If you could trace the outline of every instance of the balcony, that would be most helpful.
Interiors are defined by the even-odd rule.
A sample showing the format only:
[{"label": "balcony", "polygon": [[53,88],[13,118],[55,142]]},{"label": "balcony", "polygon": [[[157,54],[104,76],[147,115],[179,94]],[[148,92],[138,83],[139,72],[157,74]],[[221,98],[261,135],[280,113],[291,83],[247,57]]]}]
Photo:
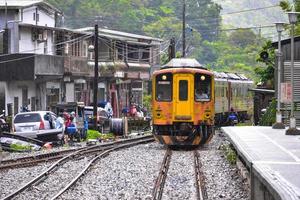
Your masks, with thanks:
[{"label": "balcony", "polygon": [[87,76],[93,73],[93,69],[87,66],[87,59],[83,57],[69,57],[48,55],[28,54],[11,54],[6,56],[0,57],[0,81],[7,81],[30,80],[35,80],[41,77],[49,77],[58,78],[62,77],[65,73],[69,73],[76,76],[76,75]]}]

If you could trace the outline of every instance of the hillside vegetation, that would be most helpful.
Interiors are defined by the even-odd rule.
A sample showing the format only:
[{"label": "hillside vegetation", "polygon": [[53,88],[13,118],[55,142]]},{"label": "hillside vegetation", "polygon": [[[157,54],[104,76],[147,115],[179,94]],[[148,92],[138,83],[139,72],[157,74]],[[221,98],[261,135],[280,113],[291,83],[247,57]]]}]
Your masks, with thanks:
[{"label": "hillside vegetation", "polygon": [[[225,31],[230,27],[246,27],[272,24],[274,21],[278,21],[284,14],[279,7],[266,9],[253,12],[244,12],[240,14],[225,14],[232,12],[243,11],[248,9],[265,7],[277,4],[279,0],[266,0],[262,1],[244,0],[186,0],[186,36],[187,56],[195,58],[212,70],[221,71],[230,71],[242,73],[258,81],[260,80],[255,71],[256,68],[264,68],[264,65],[256,62],[258,52],[265,40],[264,35],[259,33],[256,29]],[[163,45],[162,49],[167,49],[168,41],[174,36],[176,41],[177,55],[181,55],[182,37],[182,1],[172,0],[89,0],[83,1],[79,0],[48,0],[48,2],[59,8],[64,12],[65,18],[65,26],[72,28],[78,28],[88,26],[94,26],[96,19],[100,27],[105,28],[129,32],[148,35],[161,38],[166,41]],[[165,60],[167,51],[163,51],[161,57]],[[266,38],[273,34],[267,33]]]},{"label": "hillside vegetation", "polygon": [[[261,26],[259,25],[269,25],[279,21],[287,21],[287,16],[282,10],[279,6],[273,7],[271,6],[279,5],[280,0],[265,0],[261,1],[245,0],[238,0],[240,1],[232,0],[213,0],[217,3],[221,5],[222,9],[221,13],[223,20],[224,24],[236,27]],[[260,9],[247,12],[243,12],[231,14],[226,14],[246,10],[259,8],[263,8],[265,9]]]}]

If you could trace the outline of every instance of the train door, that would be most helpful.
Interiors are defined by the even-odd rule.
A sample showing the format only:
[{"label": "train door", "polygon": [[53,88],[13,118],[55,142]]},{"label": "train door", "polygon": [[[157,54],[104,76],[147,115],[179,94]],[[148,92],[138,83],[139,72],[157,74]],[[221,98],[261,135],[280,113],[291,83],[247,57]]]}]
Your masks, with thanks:
[{"label": "train door", "polygon": [[228,100],[228,111],[229,113],[232,106],[232,94],[233,90],[232,92],[232,86],[230,81],[228,81],[228,88],[227,92]]},{"label": "train door", "polygon": [[194,88],[193,81],[194,78],[192,74],[175,74],[174,77],[174,89],[173,87],[174,95],[174,120],[192,120],[193,112],[193,103],[190,101],[193,100],[193,95],[192,97],[191,93],[193,86]]}]

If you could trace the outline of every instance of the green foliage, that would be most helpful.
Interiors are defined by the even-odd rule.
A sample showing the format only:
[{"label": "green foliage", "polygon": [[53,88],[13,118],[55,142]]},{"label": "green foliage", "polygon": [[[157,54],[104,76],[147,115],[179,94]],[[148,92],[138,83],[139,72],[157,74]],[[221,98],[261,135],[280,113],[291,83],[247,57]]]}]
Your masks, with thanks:
[{"label": "green foliage", "polygon": [[92,139],[101,139],[105,140],[108,139],[113,139],[114,137],[115,136],[111,133],[103,134],[98,131],[94,130],[88,130],[87,133],[87,140]]},{"label": "green foliage", "polygon": [[[260,76],[260,80],[261,82],[266,84],[267,81],[269,81],[273,82],[274,80],[274,72],[275,54],[275,50],[273,46],[271,41],[267,41],[258,53],[257,56],[257,61],[265,64],[266,67],[259,67],[255,68],[255,73],[259,75]],[[260,54],[263,52],[267,52],[268,54],[268,59],[266,60],[260,57]],[[272,87],[273,89],[273,84]]]},{"label": "green foliage", "polygon": [[[107,0],[88,0],[84,1],[76,0],[67,0],[63,1],[57,0],[49,0],[47,1],[60,9],[64,12],[66,27],[75,28],[90,26],[94,25],[96,16],[102,16],[98,18],[100,27],[105,27],[116,30],[148,35],[169,41],[173,37],[175,37],[177,50],[176,57],[181,57],[182,35],[182,10],[183,6],[182,1],[170,0],[159,0],[155,1],[151,0],[121,0],[117,1]],[[186,2],[186,37],[187,57],[195,58],[212,70],[242,73],[258,82],[259,80],[256,73],[259,72],[263,79],[267,79],[271,76],[266,76],[263,71],[264,67],[263,63],[256,63],[256,56],[259,51],[259,45],[262,39],[253,32],[249,30],[241,30],[228,33],[215,31],[223,28],[220,15],[221,7],[212,0],[190,0]],[[168,56],[165,49],[161,54],[161,64],[168,62]],[[242,11],[245,6],[238,2],[234,4]],[[257,2],[262,7],[267,5]],[[255,71],[256,67],[261,70]],[[251,4],[246,6],[254,7]]]},{"label": "green foliage", "polygon": [[13,151],[31,151],[32,149],[33,148],[29,145],[19,144],[13,143],[15,144],[10,144],[10,149]]},{"label": "green foliage", "polygon": [[237,34],[233,33],[229,36],[223,35],[219,40],[210,42],[208,41],[204,41],[202,47],[204,51],[199,51],[198,58],[201,57],[198,59],[209,68],[215,71],[219,71],[234,72],[243,74],[257,82],[259,81],[255,72],[254,69],[263,67],[265,65],[256,62],[256,56],[261,48],[257,44],[262,40],[257,35],[255,39],[248,40],[247,43],[240,43],[238,39],[234,41],[233,37],[242,33],[238,32]]},{"label": "green foliage", "polygon": [[[293,11],[293,7],[296,12],[300,12],[300,2],[299,0],[293,1],[293,3],[290,2],[292,1],[285,0],[281,0],[279,4],[282,9],[282,10],[286,12]],[[300,35],[300,26],[299,24],[297,25],[296,23],[295,31],[295,35]],[[298,14],[298,19],[297,21],[299,22],[300,17]],[[290,27],[288,26],[286,26],[286,29]]]},{"label": "green foliage", "polygon": [[257,38],[258,38],[254,33],[253,31],[247,29],[245,30],[242,29],[240,30],[235,31],[231,34],[230,34],[228,39],[231,44],[238,47],[244,48],[252,44],[258,43],[257,42]]},{"label": "green foliage", "polygon": [[152,108],[152,103],[151,105],[152,100],[152,96],[150,95],[148,95],[144,94],[143,99],[143,104],[145,105],[142,105],[148,109],[146,110],[150,112]]},{"label": "green foliage", "polygon": [[92,139],[99,139],[100,137],[100,132],[95,130],[88,130],[87,133],[87,140]]},{"label": "green foliage", "polygon": [[262,126],[272,126],[272,124],[274,124],[276,120],[276,103],[277,105],[276,99],[273,99],[272,102],[271,102],[263,116],[261,118],[259,122],[259,125]]},{"label": "green foliage", "polygon": [[228,160],[230,164],[235,164],[237,159],[237,155],[235,151],[233,150],[229,144],[223,144],[223,146],[222,144],[220,148],[224,153],[225,155],[227,160]]}]

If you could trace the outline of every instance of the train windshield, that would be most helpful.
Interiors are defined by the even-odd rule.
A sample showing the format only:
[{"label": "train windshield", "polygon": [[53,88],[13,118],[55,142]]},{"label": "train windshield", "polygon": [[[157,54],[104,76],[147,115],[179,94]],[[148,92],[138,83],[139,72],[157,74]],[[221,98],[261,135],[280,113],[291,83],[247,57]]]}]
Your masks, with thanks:
[{"label": "train windshield", "polygon": [[210,101],[211,97],[211,77],[210,75],[197,73],[196,75],[195,73],[195,101]]},{"label": "train windshield", "polygon": [[158,101],[171,101],[172,99],[172,75],[171,73],[167,73],[165,74],[160,74],[156,76],[156,94],[155,94],[157,102]]}]

